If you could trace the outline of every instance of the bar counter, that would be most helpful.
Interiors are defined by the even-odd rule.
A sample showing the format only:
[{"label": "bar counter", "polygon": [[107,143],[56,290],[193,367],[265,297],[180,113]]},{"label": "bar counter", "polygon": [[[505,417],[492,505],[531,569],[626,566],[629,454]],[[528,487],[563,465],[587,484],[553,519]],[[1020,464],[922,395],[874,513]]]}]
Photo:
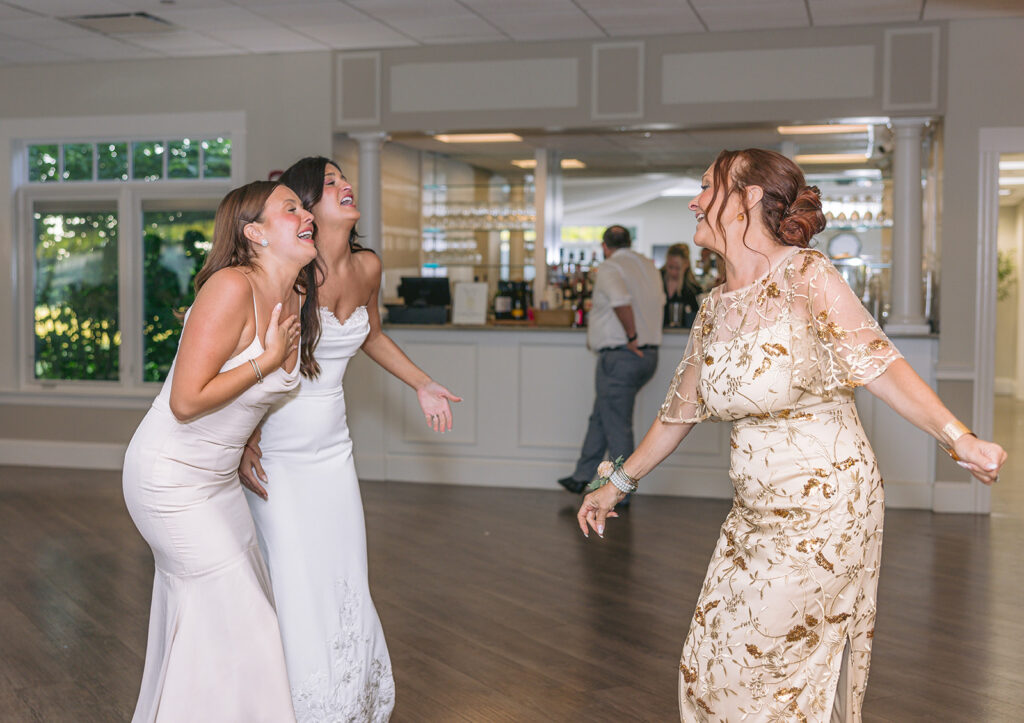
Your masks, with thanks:
[{"label": "bar counter", "polygon": [[[595,356],[585,347],[585,329],[532,326],[385,325],[385,331],[420,366],[465,401],[454,406],[455,430],[440,436],[428,428],[413,392],[362,354],[354,357],[344,383],[358,473],[361,478],[473,485],[557,489],[556,480],[573,472],[594,399]],[[864,426],[880,460],[889,506],[932,509],[935,445],[931,438],[911,426],[865,390],[858,390],[857,401]],[[729,498],[733,495],[729,476],[729,424],[707,422],[696,426],[677,451],[640,483],[643,493]],[[688,330],[666,330],[655,376],[638,394],[633,430],[637,444],[655,417],[688,341]],[[917,371],[934,387],[936,337],[898,337],[894,341]]]}]

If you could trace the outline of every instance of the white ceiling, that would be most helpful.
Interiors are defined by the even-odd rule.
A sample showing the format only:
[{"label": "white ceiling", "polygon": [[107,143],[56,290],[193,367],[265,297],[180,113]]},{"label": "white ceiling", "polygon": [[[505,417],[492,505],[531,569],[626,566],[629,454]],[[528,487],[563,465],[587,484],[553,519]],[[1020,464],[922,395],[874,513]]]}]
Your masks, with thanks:
[{"label": "white ceiling", "polygon": [[[232,0],[0,0],[0,64],[71,62],[83,60],[99,60],[402,47],[441,44],[614,38],[618,37],[875,23],[928,21],[972,17],[1024,16],[1024,0],[629,0]],[[147,12],[174,25],[170,32],[110,36],[77,27],[63,20],[74,15]]]}]

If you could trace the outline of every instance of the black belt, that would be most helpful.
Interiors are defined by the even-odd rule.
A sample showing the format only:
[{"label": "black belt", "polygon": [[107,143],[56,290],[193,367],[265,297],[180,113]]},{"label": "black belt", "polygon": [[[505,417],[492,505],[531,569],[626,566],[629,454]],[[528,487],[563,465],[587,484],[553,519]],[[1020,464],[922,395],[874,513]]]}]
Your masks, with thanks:
[{"label": "black belt", "polygon": [[[626,350],[629,348],[628,345],[623,345],[619,346],[599,348],[598,352],[603,352],[621,350]],[[639,350],[657,350],[659,347],[659,345],[643,345],[638,347]]]}]

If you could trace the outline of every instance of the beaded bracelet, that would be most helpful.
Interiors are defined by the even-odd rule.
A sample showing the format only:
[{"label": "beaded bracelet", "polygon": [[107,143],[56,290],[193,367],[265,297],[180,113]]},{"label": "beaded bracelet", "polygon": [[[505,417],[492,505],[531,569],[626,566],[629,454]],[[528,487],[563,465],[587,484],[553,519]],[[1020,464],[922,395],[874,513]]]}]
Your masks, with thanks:
[{"label": "beaded bracelet", "polygon": [[598,477],[587,486],[585,491],[593,491],[611,482],[616,488],[626,494],[634,493],[638,486],[637,480],[626,473],[623,468],[623,457],[621,456],[612,462],[604,461],[598,468]]}]

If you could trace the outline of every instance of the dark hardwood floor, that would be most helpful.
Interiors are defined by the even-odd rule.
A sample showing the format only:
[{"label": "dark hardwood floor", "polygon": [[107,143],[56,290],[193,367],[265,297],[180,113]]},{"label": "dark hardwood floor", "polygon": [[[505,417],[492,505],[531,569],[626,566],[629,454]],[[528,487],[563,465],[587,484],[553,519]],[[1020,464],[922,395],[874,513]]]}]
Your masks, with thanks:
[{"label": "dark hardwood floor", "polygon": [[[728,502],[640,495],[624,518],[610,523],[606,539],[584,539],[575,526],[575,498],[563,492],[367,482],[363,487],[368,529],[372,587],[391,651],[397,686],[396,722],[457,721],[676,721],[677,660],[703,576]],[[0,466],[0,721],[114,721],[130,719],[141,674],[152,579],[152,558],[123,507],[118,473]],[[866,721],[1024,721],[1024,523],[1018,515],[973,516],[890,510],[887,519],[874,654],[865,712]],[[1012,484],[1021,477],[1008,469],[1001,484]]]}]

